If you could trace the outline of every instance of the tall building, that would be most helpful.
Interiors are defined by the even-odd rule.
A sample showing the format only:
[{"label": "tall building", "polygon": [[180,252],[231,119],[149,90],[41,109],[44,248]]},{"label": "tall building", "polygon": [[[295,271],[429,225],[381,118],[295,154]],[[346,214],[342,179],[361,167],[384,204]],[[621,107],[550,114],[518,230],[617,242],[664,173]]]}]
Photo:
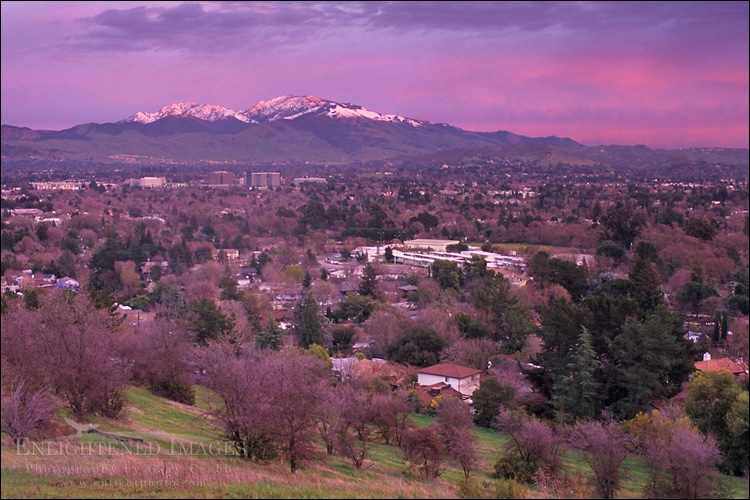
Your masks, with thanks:
[{"label": "tall building", "polygon": [[280,186],[280,173],[276,172],[248,172],[248,176],[247,178],[250,187],[260,187],[275,188]]},{"label": "tall building", "polygon": [[235,183],[235,176],[231,172],[223,171],[215,171],[208,174],[208,184],[213,185],[229,185]]}]

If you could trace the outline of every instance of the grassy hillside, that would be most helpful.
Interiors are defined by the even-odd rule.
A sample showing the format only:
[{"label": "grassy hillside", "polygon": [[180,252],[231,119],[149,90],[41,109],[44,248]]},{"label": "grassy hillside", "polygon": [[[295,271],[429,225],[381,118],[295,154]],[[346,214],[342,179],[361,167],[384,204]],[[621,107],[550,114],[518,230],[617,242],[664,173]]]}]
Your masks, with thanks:
[{"label": "grassy hillside", "polygon": [[[449,469],[437,480],[421,480],[405,470],[398,447],[374,443],[367,470],[359,471],[341,456],[327,456],[323,447],[319,447],[317,460],[293,475],[284,463],[258,464],[235,457],[208,455],[209,445],[218,441],[216,430],[202,415],[202,407],[188,407],[159,398],[140,388],[132,388],[127,392],[129,406],[123,421],[96,419],[100,431],[142,439],[151,444],[125,443],[96,434],[70,435],[57,438],[53,450],[65,449],[67,453],[42,456],[37,452],[24,454],[10,446],[6,435],[2,435],[2,498],[206,498],[438,498],[486,496],[496,497],[499,487],[509,487],[491,477],[493,465],[507,438],[491,430],[474,429],[482,448],[480,470],[475,473],[469,490],[463,489],[463,474],[455,467]],[[639,497],[645,480],[645,470],[640,460],[630,459],[625,464],[630,471],[621,497],[626,498]],[[578,453],[568,452],[565,457],[566,467],[571,475],[585,481],[590,472]],[[747,484],[733,477],[729,481],[732,498],[748,498]],[[517,486],[514,493],[523,497],[539,497],[542,492]],[[423,426],[433,422],[431,417],[414,415],[415,423]],[[87,456],[85,451],[106,449],[106,456]],[[60,434],[71,432],[70,427],[60,422]],[[199,399],[206,394],[199,389]]]}]

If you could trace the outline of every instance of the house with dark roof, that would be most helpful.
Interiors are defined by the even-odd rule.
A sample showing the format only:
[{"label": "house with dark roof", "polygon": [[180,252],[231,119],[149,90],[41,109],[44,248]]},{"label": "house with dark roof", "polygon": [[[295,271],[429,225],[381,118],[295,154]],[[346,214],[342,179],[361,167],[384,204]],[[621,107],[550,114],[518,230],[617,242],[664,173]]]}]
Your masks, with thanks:
[{"label": "house with dark roof", "polygon": [[480,380],[481,370],[475,369],[453,364],[443,363],[424,368],[418,371],[418,384],[422,386],[433,386],[436,384],[444,384],[449,386],[463,397],[470,397],[479,386]]}]

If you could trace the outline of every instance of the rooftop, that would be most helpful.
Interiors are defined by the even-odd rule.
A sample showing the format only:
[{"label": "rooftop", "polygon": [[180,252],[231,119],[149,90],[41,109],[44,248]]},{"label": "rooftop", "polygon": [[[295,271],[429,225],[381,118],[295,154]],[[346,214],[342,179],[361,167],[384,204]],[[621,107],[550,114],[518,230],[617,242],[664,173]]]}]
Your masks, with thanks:
[{"label": "rooftop", "polygon": [[480,370],[453,364],[442,363],[421,369],[418,373],[449,377],[461,379],[482,373],[482,371]]},{"label": "rooftop", "polygon": [[696,370],[705,371],[718,371],[723,370],[735,374],[740,374],[745,372],[742,366],[727,358],[722,358],[720,359],[713,359],[705,361],[699,361],[695,362],[695,366]]}]

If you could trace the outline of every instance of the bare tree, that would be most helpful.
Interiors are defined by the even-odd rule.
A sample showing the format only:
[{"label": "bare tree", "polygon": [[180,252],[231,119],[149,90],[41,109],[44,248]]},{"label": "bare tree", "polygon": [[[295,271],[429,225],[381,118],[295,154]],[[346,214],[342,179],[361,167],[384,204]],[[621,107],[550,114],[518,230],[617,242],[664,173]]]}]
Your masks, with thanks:
[{"label": "bare tree", "polygon": [[624,474],[621,465],[629,453],[626,444],[628,440],[626,435],[618,423],[612,420],[600,421],[578,422],[573,429],[569,437],[569,444],[581,451],[585,460],[594,473],[594,486],[599,497],[612,500],[620,487]]},{"label": "bare tree", "polygon": [[[53,386],[78,418],[94,413],[110,417],[118,416],[124,405],[124,389],[129,379],[129,370],[118,356],[115,348],[113,332],[117,325],[116,320],[106,311],[94,308],[87,295],[64,292],[55,292],[41,296],[40,306],[33,315],[22,308],[14,309],[3,320],[3,349],[7,345],[11,348],[9,353],[3,352],[4,366],[17,373],[23,373],[27,384]],[[5,329],[7,320],[18,326],[17,330]]]},{"label": "bare tree", "polygon": [[191,343],[189,334],[181,325],[162,316],[158,316],[155,320],[148,323],[137,332],[129,336],[124,353],[133,369],[133,378],[138,381],[146,383],[153,393],[186,404],[193,404],[195,400],[195,392],[187,375],[191,353]]},{"label": "bare tree", "polygon": [[438,425],[431,425],[426,427],[420,428],[416,427],[409,430],[404,434],[401,447],[403,451],[404,461],[413,469],[417,469],[421,477],[426,478],[435,478],[443,473],[446,467],[444,459],[444,451],[443,444]]},{"label": "bare tree", "polygon": [[295,352],[267,352],[261,357],[254,353],[245,353],[238,357],[233,347],[227,344],[214,344],[207,349],[203,359],[209,381],[208,386],[221,396],[222,402],[213,412],[222,424],[225,433],[233,442],[242,455],[255,458],[267,455],[269,440],[288,462],[293,473],[311,456],[313,438],[322,399],[330,372],[317,357]]},{"label": "bare tree", "polygon": [[36,390],[27,388],[23,380],[12,384],[8,394],[3,389],[1,398],[2,404],[1,418],[2,432],[7,433],[14,445],[20,444],[42,425],[52,419],[57,405],[53,401],[50,394],[42,390]]},{"label": "bare tree", "polygon": [[443,396],[440,401],[437,411],[438,421],[443,428],[469,428],[473,427],[473,419],[472,419],[469,406],[458,398],[447,396]]},{"label": "bare tree", "polygon": [[629,429],[634,433],[649,470],[649,474],[645,492],[650,498],[679,498],[694,499],[711,497],[717,479],[719,475],[714,466],[721,460],[721,454],[714,438],[700,433],[680,410],[668,409],[667,411],[655,412],[652,416],[640,415],[629,425]]},{"label": "bare tree", "polygon": [[460,466],[465,476],[467,483],[471,473],[476,467],[479,461],[477,450],[477,441],[470,429],[474,426],[468,405],[457,398],[449,397],[442,397],[437,412],[440,430],[446,455]]},{"label": "bare tree", "polygon": [[361,469],[372,447],[371,436],[371,412],[370,405],[367,400],[367,396],[347,388],[344,392],[342,400],[342,411],[343,423],[337,436],[337,449],[342,455],[351,460],[356,469]]},{"label": "bare tree", "polygon": [[373,396],[370,407],[371,417],[372,422],[377,428],[380,435],[386,444],[390,444],[391,440],[395,441],[397,445],[400,445],[402,436],[408,421],[411,410],[408,403],[404,397],[398,395],[386,394],[377,394]]},{"label": "bare tree", "polygon": [[540,421],[534,417],[527,416],[520,411],[501,408],[493,424],[494,428],[509,435],[511,439],[511,451],[529,464],[538,467],[544,467],[549,472],[555,474],[561,466],[561,456],[563,452],[563,440],[545,423]]},{"label": "bare tree", "polygon": [[344,406],[346,402],[346,386],[341,385],[335,388],[329,388],[324,395],[321,401],[320,410],[317,415],[317,420],[319,433],[325,444],[326,450],[329,455],[333,454],[336,444],[337,436],[346,430],[349,425],[344,415]]},{"label": "bare tree", "polygon": [[239,455],[257,460],[264,460],[272,458],[277,454],[268,424],[272,410],[265,398],[261,397],[269,374],[256,369],[260,360],[251,351],[238,358],[235,347],[225,343],[214,343],[200,353],[200,362],[206,372],[206,386],[219,397],[218,401],[209,401],[209,415],[219,423],[222,433],[222,437],[232,442]]}]

